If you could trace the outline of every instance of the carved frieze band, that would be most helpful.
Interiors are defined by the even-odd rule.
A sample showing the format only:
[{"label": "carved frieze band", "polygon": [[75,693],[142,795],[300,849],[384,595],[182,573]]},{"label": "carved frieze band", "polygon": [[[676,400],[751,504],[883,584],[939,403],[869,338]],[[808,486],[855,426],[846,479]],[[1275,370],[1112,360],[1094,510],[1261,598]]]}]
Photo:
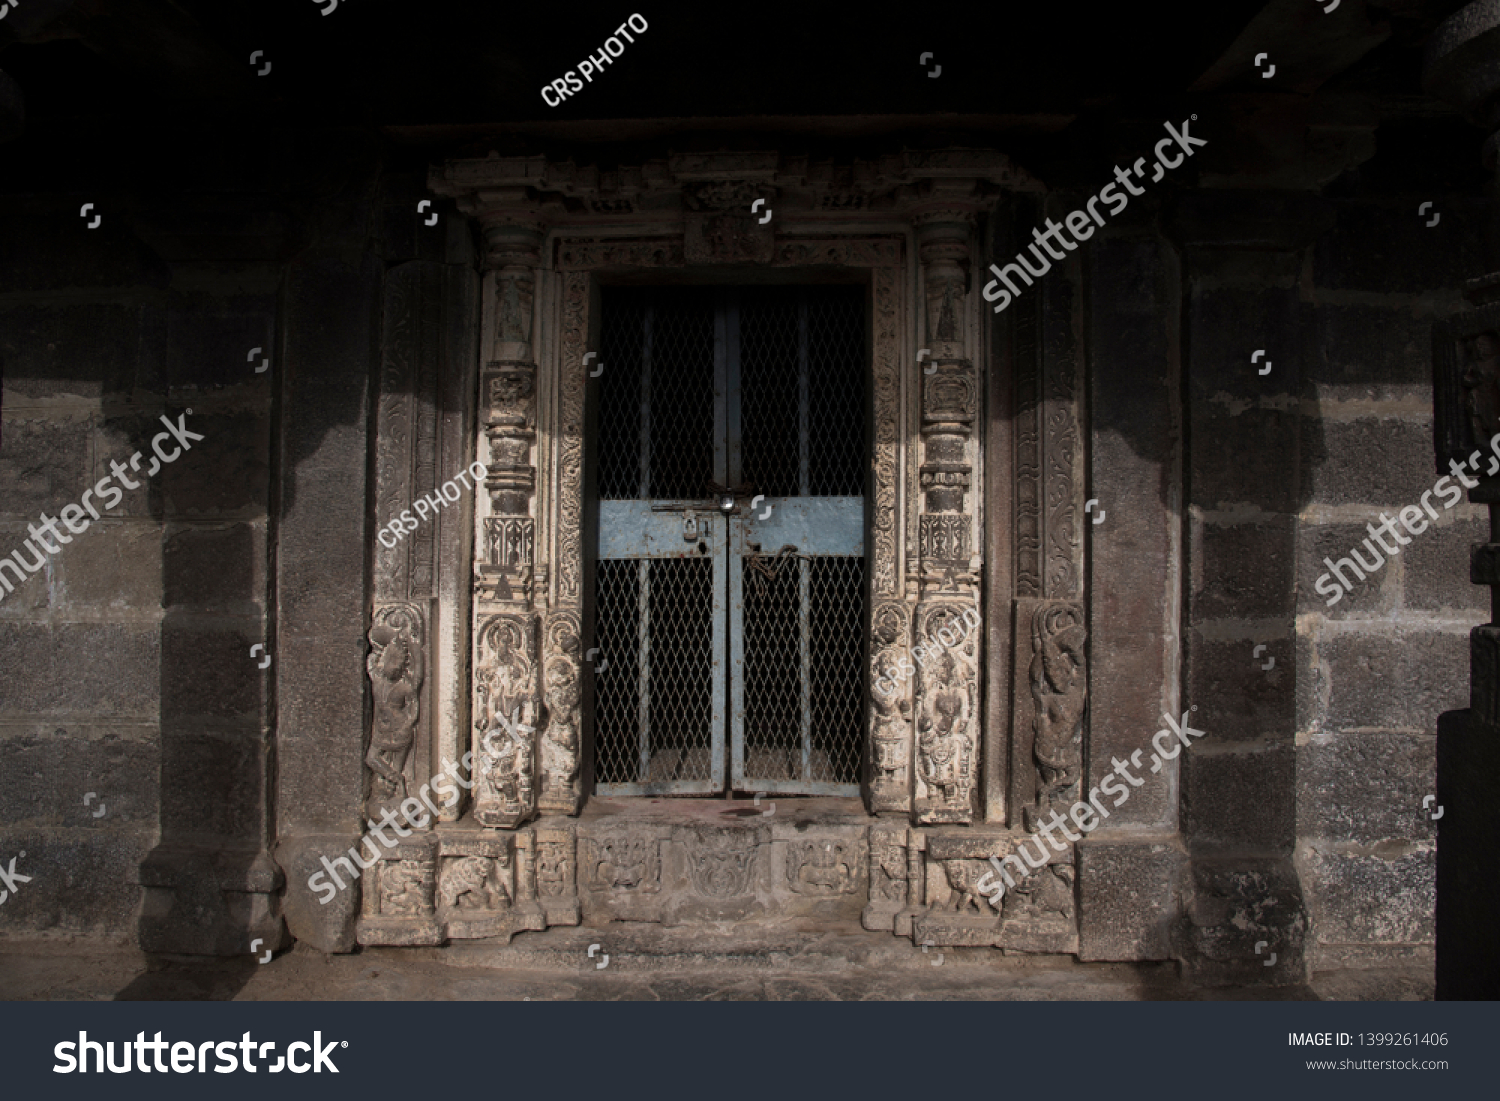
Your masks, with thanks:
[{"label": "carved frieze band", "polygon": [[735,225],[721,231],[719,239],[712,236],[714,226],[701,225],[695,220],[690,242],[681,237],[619,240],[559,239],[556,249],[556,268],[563,272],[594,270],[602,268],[684,266],[689,263],[724,262],[740,259],[768,261],[771,265],[792,267],[818,265],[875,268],[900,268],[904,249],[900,238],[796,238],[775,240],[774,247],[763,246],[761,235],[745,236],[751,227]]},{"label": "carved frieze band", "polygon": [[584,396],[587,380],[584,358],[587,349],[590,276],[584,271],[569,271],[562,274],[562,328],[560,354],[560,399],[558,411],[559,463],[557,492],[559,501],[556,556],[557,568],[557,598],[560,603],[579,606],[582,598],[583,559],[581,542],[582,524]]},{"label": "carved frieze band", "polygon": [[898,499],[898,476],[901,406],[899,323],[900,307],[899,272],[894,268],[882,267],[875,270],[873,281],[874,304],[873,394],[875,431],[873,463],[873,559],[870,565],[873,587],[877,596],[899,596],[899,543],[903,510]]},{"label": "carved frieze band", "polygon": [[[1049,290],[1041,300],[1021,304],[1015,316],[1016,416],[1015,540],[1017,597],[1076,599],[1081,595],[1083,573],[1080,504],[1083,458],[1080,438],[1078,361],[1072,331],[1073,296],[1067,284]],[[1041,325],[1036,314],[1044,309],[1048,314]]]}]

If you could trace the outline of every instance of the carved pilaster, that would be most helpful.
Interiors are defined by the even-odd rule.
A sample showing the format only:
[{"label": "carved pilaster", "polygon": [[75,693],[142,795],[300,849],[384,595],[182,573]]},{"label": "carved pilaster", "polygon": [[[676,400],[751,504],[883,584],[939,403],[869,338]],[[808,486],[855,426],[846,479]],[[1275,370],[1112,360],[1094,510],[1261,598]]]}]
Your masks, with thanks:
[{"label": "carved pilaster", "polygon": [[870,748],[869,786],[871,810],[876,813],[883,811],[909,811],[911,804],[911,782],[912,708],[910,697],[910,679],[903,675],[899,663],[909,655],[908,606],[895,602],[879,605],[872,616],[873,651],[871,659],[872,685],[869,744]]},{"label": "carved pilaster", "polygon": [[537,623],[534,615],[495,614],[482,619],[476,628],[472,743],[475,784],[473,793],[476,820],[487,826],[514,828],[528,820],[536,811],[539,693],[537,670]]},{"label": "carved pilaster", "polygon": [[580,618],[577,611],[561,610],[547,616],[543,667],[546,724],[542,733],[540,809],[542,813],[577,814],[582,803],[579,770],[581,758],[581,700],[582,696]]},{"label": "carved pilaster", "polygon": [[915,815],[918,823],[971,823],[978,804],[979,750],[979,662],[980,616],[977,602],[971,599],[927,602],[918,607],[913,655],[916,665]]}]

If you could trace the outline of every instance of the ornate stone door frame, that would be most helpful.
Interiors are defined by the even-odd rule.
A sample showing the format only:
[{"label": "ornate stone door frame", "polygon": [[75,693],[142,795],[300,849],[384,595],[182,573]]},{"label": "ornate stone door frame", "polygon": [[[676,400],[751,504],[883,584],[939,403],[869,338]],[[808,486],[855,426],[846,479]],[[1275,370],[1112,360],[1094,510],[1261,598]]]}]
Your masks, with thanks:
[{"label": "ornate stone door frame", "polygon": [[537,814],[575,814],[580,810],[586,566],[584,436],[590,350],[597,320],[597,276],[604,272],[761,266],[862,269],[871,285],[873,430],[870,482],[870,691],[867,805],[874,812],[906,815],[919,824],[983,822],[981,761],[991,751],[981,733],[983,526],[983,398],[975,353],[986,346],[988,320],[974,291],[978,220],[1002,190],[1038,191],[1040,186],[992,150],[895,153],[870,162],[836,165],[762,152],[679,155],[610,172],[532,157],[451,161],[431,175],[430,186],[479,220],[487,245],[477,458],[487,466],[484,490],[476,504],[472,673],[475,818],[486,827],[516,828]]}]

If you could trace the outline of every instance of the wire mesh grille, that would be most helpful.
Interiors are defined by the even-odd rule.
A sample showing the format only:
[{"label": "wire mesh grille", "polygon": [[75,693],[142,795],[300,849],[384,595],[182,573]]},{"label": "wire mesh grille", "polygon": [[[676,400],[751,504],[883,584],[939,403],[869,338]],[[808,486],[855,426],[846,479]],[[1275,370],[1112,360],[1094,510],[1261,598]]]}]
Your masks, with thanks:
[{"label": "wire mesh grille", "polygon": [[670,781],[706,781],[712,779],[712,596],[713,562],[706,558],[601,561],[596,572],[597,639],[609,662],[595,678],[596,775],[599,783],[656,783]]},{"label": "wire mesh grille", "polygon": [[772,580],[751,569],[744,570],[744,764],[746,781],[794,781],[857,784],[863,737],[861,676],[863,667],[864,557],[815,556],[785,560]]},{"label": "wire mesh grille", "polygon": [[715,300],[712,288],[604,288],[600,358],[606,368],[600,378],[600,410],[598,437],[598,482],[600,499],[688,499],[705,497],[714,471],[714,352]]},{"label": "wire mesh grille", "polygon": [[865,464],[865,399],[864,298],[859,287],[742,288],[740,330],[740,394],[743,470],[745,480],[767,496],[857,496],[863,493]]}]

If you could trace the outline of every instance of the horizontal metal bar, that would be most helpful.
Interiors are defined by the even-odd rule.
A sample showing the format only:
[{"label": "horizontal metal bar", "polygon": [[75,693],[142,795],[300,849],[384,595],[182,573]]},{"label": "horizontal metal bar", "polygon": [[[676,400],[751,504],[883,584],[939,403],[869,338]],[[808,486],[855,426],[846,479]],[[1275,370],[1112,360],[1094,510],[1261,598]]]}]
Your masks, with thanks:
[{"label": "horizontal metal bar", "polygon": [[[739,532],[734,551],[741,554],[752,553],[748,544],[759,543],[764,554],[772,554],[782,545],[793,544],[802,554],[857,557],[864,554],[864,497],[765,497],[760,504],[736,521]],[[764,516],[768,506],[771,515]]]},{"label": "horizontal metal bar", "polygon": [[599,505],[599,559],[629,559],[699,557],[698,538],[710,542],[717,511],[698,508],[690,509],[696,513],[699,535],[692,541],[684,539],[684,514],[674,512],[655,512],[651,501],[633,500],[629,501],[601,501]]}]

